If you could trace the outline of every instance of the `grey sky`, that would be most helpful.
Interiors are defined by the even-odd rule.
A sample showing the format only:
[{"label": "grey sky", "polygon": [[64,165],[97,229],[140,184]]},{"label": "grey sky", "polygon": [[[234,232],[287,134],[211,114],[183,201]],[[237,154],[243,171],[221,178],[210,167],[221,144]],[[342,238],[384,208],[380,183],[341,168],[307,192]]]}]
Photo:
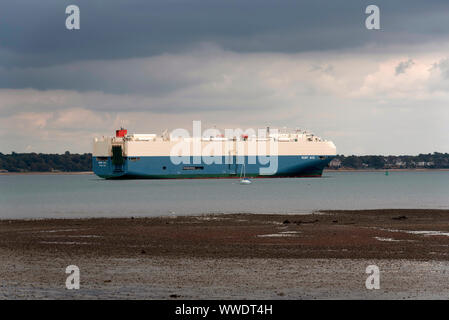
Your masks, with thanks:
[{"label": "grey sky", "polygon": [[[449,3],[444,0],[423,2],[418,0],[396,1],[375,1],[382,11],[382,26],[388,34],[366,33],[361,13],[373,1],[349,0],[305,0],[276,1],[270,0],[244,1],[240,0],[107,0],[64,1],[57,0],[19,0],[1,4],[2,26],[0,30],[0,39],[3,49],[13,50],[16,54],[5,62],[31,66],[89,59],[140,57],[183,50],[199,42],[212,42],[232,51],[292,52],[349,48],[372,42],[409,42],[433,39],[439,36],[445,36],[449,25],[447,17]],[[76,3],[82,11],[82,29],[78,32],[68,32],[63,27],[65,6]]]},{"label": "grey sky", "polygon": [[[188,127],[193,119],[221,127],[247,127],[272,125],[308,128],[317,134],[335,141],[339,153],[377,153],[388,154],[449,151],[449,141],[444,121],[449,120],[447,109],[449,102],[449,1],[390,1],[332,0],[288,1],[261,0],[253,1],[216,0],[104,1],[18,0],[0,3],[0,133],[4,138],[0,144],[0,152],[23,151],[48,152],[89,152],[92,135],[110,134],[114,127],[124,123],[133,131],[157,131],[165,128]],[[365,27],[365,7],[370,4],[379,5],[381,12],[381,31],[368,31]],[[81,13],[81,29],[76,31],[65,30],[65,7],[70,4],[79,5]]]}]

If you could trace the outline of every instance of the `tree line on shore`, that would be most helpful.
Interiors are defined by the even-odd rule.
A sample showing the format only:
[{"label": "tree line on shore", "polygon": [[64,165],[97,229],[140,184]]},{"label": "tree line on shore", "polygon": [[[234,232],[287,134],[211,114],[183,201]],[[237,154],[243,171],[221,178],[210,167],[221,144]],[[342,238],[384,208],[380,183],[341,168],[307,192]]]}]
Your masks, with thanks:
[{"label": "tree line on shore", "polygon": [[435,153],[421,154],[414,156],[409,155],[391,156],[372,155],[360,156],[350,155],[352,156],[337,155],[337,157],[333,159],[329,165],[330,168],[339,169],[339,168],[344,169],[417,169],[421,168],[436,169],[445,169],[449,168],[449,154],[445,153],[433,152]]},{"label": "tree line on shore", "polygon": [[73,172],[92,171],[92,156],[90,153],[80,154],[72,154],[67,151],[63,154],[19,153],[12,152],[11,154],[4,154],[0,153],[0,171],[15,172]]},{"label": "tree line on shore", "polygon": [[[79,172],[92,170],[92,156],[90,153],[78,154],[72,154],[67,151],[63,154],[19,153],[4,154],[0,153],[0,172]],[[337,155],[328,166],[333,169],[387,169],[391,168],[412,169],[421,168],[438,169],[449,168],[449,154],[435,152],[431,154],[420,154],[416,156],[403,155],[399,156],[388,156],[374,155],[360,156],[350,155],[352,156]]]}]

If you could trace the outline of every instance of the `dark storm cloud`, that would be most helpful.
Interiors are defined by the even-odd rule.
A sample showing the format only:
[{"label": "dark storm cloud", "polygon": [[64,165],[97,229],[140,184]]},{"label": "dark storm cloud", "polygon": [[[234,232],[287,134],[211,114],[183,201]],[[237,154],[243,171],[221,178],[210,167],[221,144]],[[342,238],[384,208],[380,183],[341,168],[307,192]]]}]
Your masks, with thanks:
[{"label": "dark storm cloud", "polygon": [[[211,43],[226,50],[238,52],[269,52],[292,53],[317,50],[350,49],[368,44],[385,45],[435,40],[439,36],[447,35],[449,28],[447,16],[449,5],[448,0],[421,1],[417,0],[401,1],[374,1],[381,9],[381,31],[367,31],[364,25],[365,15],[364,10],[372,1],[350,0],[328,1],[318,0],[291,1],[257,0],[253,1],[231,0],[110,0],[106,1],[94,0],[18,0],[1,3],[0,8],[0,88],[72,89],[77,90],[101,90],[120,93],[124,90],[159,92],[185,84],[183,80],[176,84],[171,77],[168,84],[158,78],[157,83],[146,82],[147,74],[137,69],[120,70],[117,66],[114,71],[101,70],[101,63],[89,70],[59,67],[66,64],[89,60],[104,60],[146,57],[168,53],[179,53],[188,51],[202,43]],[[81,13],[81,30],[71,31],[65,29],[65,7],[71,4],[79,5]]]},{"label": "dark storm cloud", "polygon": [[40,90],[53,89],[85,91],[99,91],[126,94],[142,92],[153,95],[165,94],[182,87],[190,85],[194,81],[180,75],[174,76],[177,72],[176,67],[169,64],[164,64],[164,69],[158,68],[157,62],[153,62],[147,69],[143,68],[146,62],[141,59],[135,60],[122,60],[112,63],[107,61],[84,62],[41,67],[9,68],[0,69],[0,88],[32,88]]},{"label": "dark storm cloud", "polygon": [[414,63],[415,62],[411,59],[408,59],[410,60],[400,62],[396,67],[395,70],[395,74],[398,75],[406,72],[407,69],[411,67]]},{"label": "dark storm cloud", "polygon": [[[449,31],[449,19],[436,17],[429,13],[448,13],[449,5],[447,0],[421,1],[417,0],[399,1],[374,1],[381,7],[381,25],[384,32],[367,32],[364,26],[364,8],[373,1],[350,0],[328,1],[319,0],[291,1],[257,0],[253,1],[217,0],[110,0],[106,1],[92,0],[72,0],[68,1],[54,0],[18,0],[0,4],[1,15],[0,36],[1,49],[15,54],[6,57],[2,56],[1,65],[26,65],[30,66],[54,64],[76,60],[139,57],[184,50],[199,42],[212,42],[232,51],[292,52],[349,48],[371,42],[385,41],[384,33],[398,34],[388,41],[402,41],[401,33],[415,34],[422,38]],[[78,32],[65,30],[65,7],[70,4],[79,5],[81,13],[81,28]]]}]

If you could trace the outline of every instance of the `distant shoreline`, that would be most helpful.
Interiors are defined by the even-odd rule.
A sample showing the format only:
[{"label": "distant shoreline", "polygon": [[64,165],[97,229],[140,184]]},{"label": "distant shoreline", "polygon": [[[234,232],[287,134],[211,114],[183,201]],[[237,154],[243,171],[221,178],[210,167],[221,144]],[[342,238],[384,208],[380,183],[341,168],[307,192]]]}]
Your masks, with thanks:
[{"label": "distant shoreline", "polygon": [[0,172],[0,175],[84,175],[93,174],[93,172],[91,171],[82,171],[80,172]]},{"label": "distant shoreline", "polygon": [[[387,171],[392,172],[405,172],[409,171],[418,172],[445,171],[449,171],[449,169],[439,168],[441,169],[432,169],[428,168],[416,169],[411,168],[409,169],[324,169],[323,173],[330,172],[383,172]],[[85,175],[94,174],[93,171],[82,171],[80,172],[0,172],[0,176],[3,175]]]},{"label": "distant shoreline", "polygon": [[407,168],[401,169],[397,168],[387,169],[352,169],[348,168],[342,169],[330,169],[326,168],[323,172],[382,172],[387,171],[392,172],[413,171],[417,172],[420,171],[449,171],[449,169],[445,168],[433,168],[435,169],[429,168]]}]

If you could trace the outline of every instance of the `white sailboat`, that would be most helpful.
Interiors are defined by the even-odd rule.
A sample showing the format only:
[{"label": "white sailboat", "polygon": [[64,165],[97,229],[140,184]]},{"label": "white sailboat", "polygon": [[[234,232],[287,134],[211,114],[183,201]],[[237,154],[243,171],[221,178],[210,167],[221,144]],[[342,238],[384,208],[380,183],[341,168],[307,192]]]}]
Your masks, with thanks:
[{"label": "white sailboat", "polygon": [[245,163],[243,163],[240,175],[240,184],[250,184],[253,182],[247,178],[246,177]]}]

